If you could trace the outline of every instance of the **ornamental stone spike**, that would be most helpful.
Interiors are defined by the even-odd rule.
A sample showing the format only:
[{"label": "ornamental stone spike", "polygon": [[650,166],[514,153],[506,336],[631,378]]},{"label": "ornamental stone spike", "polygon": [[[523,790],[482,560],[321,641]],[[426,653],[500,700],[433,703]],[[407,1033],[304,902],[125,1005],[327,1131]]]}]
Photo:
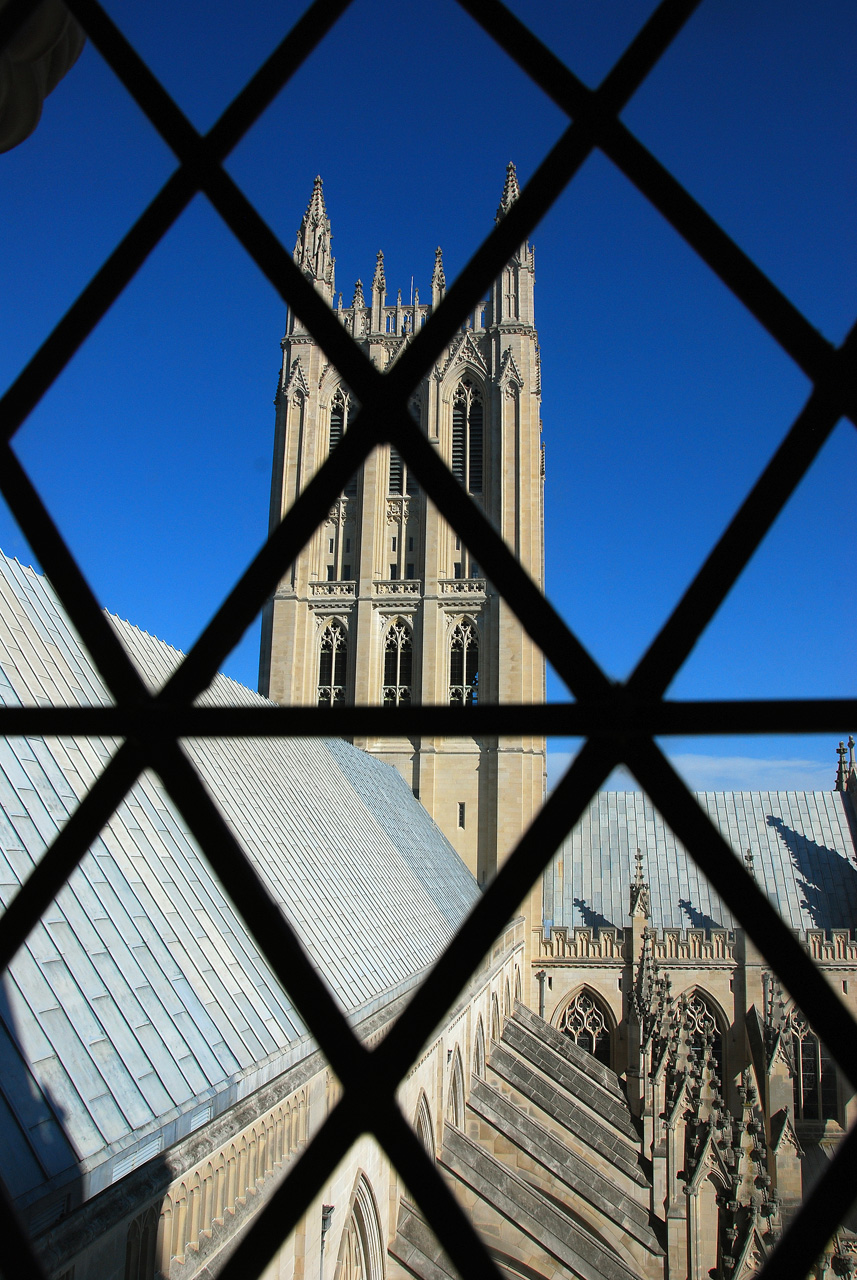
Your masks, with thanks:
[{"label": "ornamental stone spike", "polygon": [[383,252],[379,250],[376,257],[376,265],[372,285],[372,307],[371,328],[373,333],[382,333],[384,328],[384,309],[386,294],[386,283]]},{"label": "ornamental stone spike", "polygon": [[332,236],[324,200],[321,176],[316,176],[311,197],[298,232],[293,258],[295,262],[309,279],[321,286],[320,291],[332,306],[334,293],[334,260],[330,251]]},{"label": "ornamental stone spike", "polygon": [[630,889],[630,914],[632,918],[637,917],[648,920],[650,913],[650,892],[648,883],[644,880],[643,865],[643,856],[638,846],[635,857],[635,877]]},{"label": "ornamental stone spike", "polygon": [[520,195],[520,189],[517,178],[515,165],[511,160],[507,166],[504,188],[494,221],[498,224],[508,212],[511,206]]},{"label": "ornamental stone spike", "polygon": [[385,295],[386,289],[386,283],[384,265],[384,258],[383,251],[379,250],[376,256],[376,264],[372,287],[374,292],[379,291]]},{"label": "ornamental stone spike", "polygon": [[432,307],[434,308],[438,306],[444,295],[445,291],[445,277],[442,259],[442,251],[439,245],[436,250],[435,261],[431,284],[432,286]]},{"label": "ornamental stone spike", "polygon": [[323,193],[323,182],[320,175],[315,176],[313,190],[304,219],[304,223],[308,221],[316,224],[327,221],[326,210]]}]

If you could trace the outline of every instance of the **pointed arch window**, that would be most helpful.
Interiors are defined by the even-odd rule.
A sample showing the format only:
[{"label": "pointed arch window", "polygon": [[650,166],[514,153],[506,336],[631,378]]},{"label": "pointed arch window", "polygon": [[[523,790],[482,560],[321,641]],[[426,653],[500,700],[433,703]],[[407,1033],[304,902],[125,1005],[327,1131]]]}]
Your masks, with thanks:
[{"label": "pointed arch window", "polygon": [[347,668],[347,634],[341,622],[334,620],[324,629],[321,639],[319,657],[318,704],[329,706],[343,703],[345,699]]},{"label": "pointed arch window", "polygon": [[446,1118],[449,1123],[460,1129],[464,1129],[465,1113],[465,1095],[463,1071],[460,1050],[456,1047],[452,1061],[448,1089]]},{"label": "pointed arch window", "polygon": [[602,1006],[590,992],[582,989],[563,1010],[559,1023],[559,1030],[572,1040],[581,1048],[590,1053],[599,1061],[609,1067],[611,1063],[611,1034],[609,1018]]},{"label": "pointed arch window", "polygon": [[484,450],[484,405],[481,393],[469,379],[463,379],[453,396],[452,421],[452,471],[458,481],[472,494],[481,494],[483,490]]},{"label": "pointed arch window", "polygon": [[384,1272],[384,1247],[379,1218],[374,1196],[365,1177],[360,1175],[352,1204],[350,1216],[342,1237],[336,1271],[341,1280],[382,1280]]},{"label": "pointed arch window", "polygon": [[389,627],[385,640],[384,665],[384,679],[382,695],[384,705],[410,705],[412,694],[413,639],[410,627],[400,619],[396,619]]},{"label": "pointed arch window", "polygon": [[421,1091],[415,1121],[415,1127],[419,1138],[428,1154],[434,1159],[436,1154],[434,1135],[434,1127],[428,1102],[424,1091]]},{"label": "pointed arch window", "polygon": [[473,1064],[472,1068],[473,1074],[480,1078],[484,1078],[486,1073],[486,1055],[484,1029],[481,1016],[478,1021],[473,1053]]},{"label": "pointed arch window", "polygon": [[450,658],[449,703],[455,705],[476,705],[478,697],[479,661],[479,649],[478,636],[474,625],[469,619],[455,625],[451,639]]},{"label": "pointed arch window", "polygon": [[131,1223],[126,1241],[125,1280],[146,1280],[155,1274],[157,1255],[157,1239],[160,1215],[157,1207],[151,1207]]},{"label": "pointed arch window", "polygon": [[491,1039],[499,1043],[501,1036],[501,1025],[499,1001],[496,992],[492,994],[491,1011]]},{"label": "pointed arch window", "polygon": [[812,1030],[801,1012],[795,1009],[789,1018],[792,1040],[792,1049],[794,1064],[793,1084],[794,1088],[794,1112],[796,1120],[815,1120],[838,1119],[838,1092],[835,1066],[829,1052]]},{"label": "pointed arch window", "polygon": [[685,1009],[685,1023],[689,1040],[698,1054],[702,1053],[707,1037],[711,1042],[711,1056],[715,1059],[718,1077],[723,1081],[723,1040],[719,1021],[702,992],[694,990],[687,999]]},{"label": "pointed arch window", "polygon": [[[335,393],[331,401],[329,431],[329,453],[333,453],[334,449],[339,445],[347,428],[349,415],[350,397],[339,388]],[[345,497],[357,497],[357,480],[356,476],[349,480],[343,491]]]}]

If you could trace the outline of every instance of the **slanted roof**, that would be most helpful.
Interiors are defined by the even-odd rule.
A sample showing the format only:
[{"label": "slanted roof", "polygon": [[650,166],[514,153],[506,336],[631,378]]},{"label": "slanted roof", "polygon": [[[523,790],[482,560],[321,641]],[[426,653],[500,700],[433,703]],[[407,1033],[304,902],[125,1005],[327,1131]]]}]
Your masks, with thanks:
[{"label": "slanted roof", "polygon": [[[0,1146],[13,1195],[34,1199],[51,1178],[84,1169],[91,1191],[110,1180],[110,1162],[132,1148],[166,1145],[187,1133],[206,1105],[216,1113],[276,1075],[314,1048],[291,1003],[213,874],[159,779],[149,772],[137,782],[12,963],[0,994]],[[479,894],[474,879],[395,770],[342,741],[198,740],[185,746],[255,868],[301,937],[344,1009],[356,1019],[394,999],[435,959]],[[0,898],[7,903],[116,748],[112,739],[0,739]],[[0,700],[5,704],[106,704],[111,700],[47,581],[33,571],[0,556]],[[151,687],[160,687],[182,655],[124,622],[111,620]],[[267,700],[220,675],[200,702],[252,705]]]},{"label": "slanted roof", "polygon": [[[628,919],[630,883],[634,873],[634,857],[638,846],[643,854],[644,873],[651,890],[651,925],[657,928],[733,928],[738,924],[646,796],[639,792],[601,792],[559,851],[545,879],[544,918],[554,926],[624,927]],[[704,792],[696,797],[739,857],[752,851],[756,879],[790,928],[853,928],[857,922],[857,864],[850,798],[844,792]]]}]

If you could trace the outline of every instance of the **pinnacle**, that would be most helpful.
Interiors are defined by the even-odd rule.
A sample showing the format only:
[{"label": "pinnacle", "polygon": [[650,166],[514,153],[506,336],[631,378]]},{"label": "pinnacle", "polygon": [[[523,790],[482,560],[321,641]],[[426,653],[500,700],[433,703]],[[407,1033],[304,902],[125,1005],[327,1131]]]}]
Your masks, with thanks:
[{"label": "pinnacle", "polygon": [[386,284],[384,266],[384,257],[383,252],[379,250],[377,254],[376,261],[375,273],[373,281],[373,290],[385,290]]},{"label": "pinnacle", "polygon": [[323,193],[323,182],[321,177],[317,175],[314,181],[313,191],[309,202],[305,216],[305,221],[312,222],[317,222],[326,218],[326,211]]},{"label": "pinnacle", "polygon": [[515,163],[511,161],[507,164],[506,175],[502,196],[495,219],[497,223],[507,214],[511,206],[520,195],[520,189],[516,173]]},{"label": "pinnacle", "polygon": [[443,267],[441,246],[436,249],[435,264],[432,279],[432,284],[433,288],[445,289],[445,276]]}]

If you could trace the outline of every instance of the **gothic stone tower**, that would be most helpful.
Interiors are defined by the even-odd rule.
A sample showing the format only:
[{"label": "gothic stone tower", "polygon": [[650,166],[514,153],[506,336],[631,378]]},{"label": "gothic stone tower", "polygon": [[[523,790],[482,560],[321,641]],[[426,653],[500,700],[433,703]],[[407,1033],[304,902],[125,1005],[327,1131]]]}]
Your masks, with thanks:
[{"label": "gothic stone tower", "polygon": [[[395,451],[385,448],[369,457],[282,581],[265,611],[259,689],[279,702],[300,705],[510,702],[532,703],[544,700],[544,660],[456,534],[439,515]],[[534,251],[524,244],[416,392],[412,408],[424,432],[539,585],[543,585],[543,456],[540,440],[539,352],[533,314]],[[544,799],[545,740],[533,738],[407,739],[392,737],[357,740],[357,744],[395,766],[482,883],[514,845]],[[270,521],[275,525],[338,442],[356,408],[354,398],[295,314],[288,316],[277,402]],[[436,252],[430,302],[387,303],[383,256],[379,251],[368,302],[358,280],[350,308],[335,302],[334,261],[321,181],[318,177],[297,237],[294,259],[377,366],[386,368],[439,304],[446,289],[440,248]],[[520,191],[510,163],[497,217],[502,218]]]}]

